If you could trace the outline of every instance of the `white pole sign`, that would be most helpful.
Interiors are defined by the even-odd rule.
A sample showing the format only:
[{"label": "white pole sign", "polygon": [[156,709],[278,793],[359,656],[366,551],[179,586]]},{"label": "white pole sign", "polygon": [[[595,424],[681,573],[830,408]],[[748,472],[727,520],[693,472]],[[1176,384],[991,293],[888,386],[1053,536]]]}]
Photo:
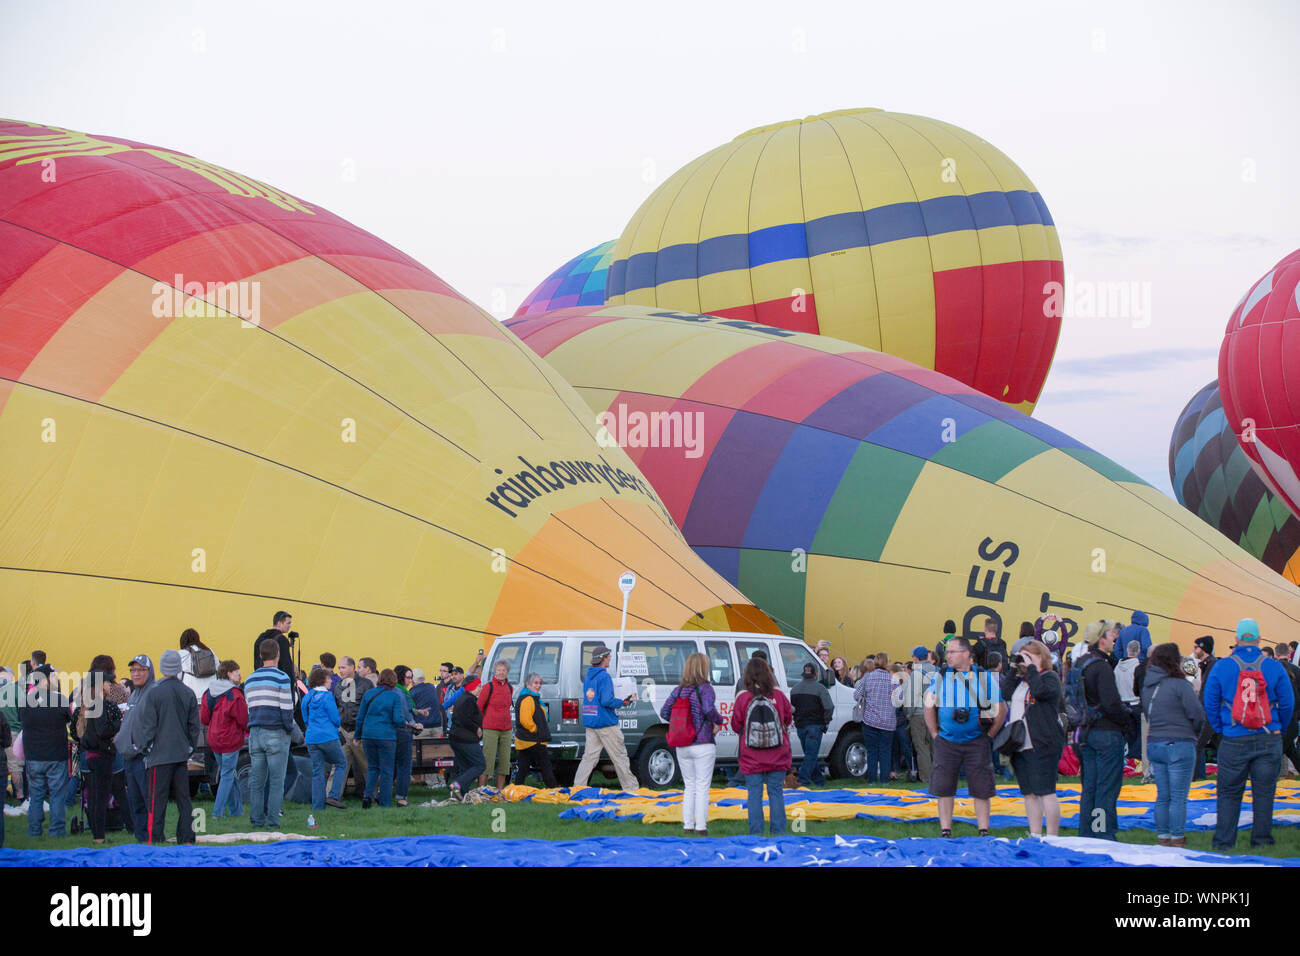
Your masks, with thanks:
[{"label": "white pole sign", "polygon": [[619,576],[618,586],[623,595],[622,615],[620,627],[620,649],[626,626],[628,603],[630,594],[636,585],[636,577],[633,572],[625,571]]}]

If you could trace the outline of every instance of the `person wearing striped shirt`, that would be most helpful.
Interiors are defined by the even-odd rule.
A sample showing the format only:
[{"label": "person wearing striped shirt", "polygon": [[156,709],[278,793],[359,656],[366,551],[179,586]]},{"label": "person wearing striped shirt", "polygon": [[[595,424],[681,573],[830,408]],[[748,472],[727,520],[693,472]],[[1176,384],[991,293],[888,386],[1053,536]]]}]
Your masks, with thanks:
[{"label": "person wearing striped shirt", "polygon": [[280,646],[275,639],[265,639],[258,647],[261,665],[244,683],[244,693],[248,709],[249,747],[251,762],[250,803],[250,823],[255,828],[279,829],[293,722],[293,692],[289,677],[279,667]]}]

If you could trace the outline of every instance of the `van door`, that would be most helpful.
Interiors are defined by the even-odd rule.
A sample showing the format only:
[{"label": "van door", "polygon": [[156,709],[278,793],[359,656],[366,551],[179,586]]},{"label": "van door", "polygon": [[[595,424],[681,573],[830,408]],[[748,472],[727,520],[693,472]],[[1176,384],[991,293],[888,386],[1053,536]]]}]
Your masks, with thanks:
[{"label": "van door", "polygon": [[528,675],[535,673],[542,678],[541,698],[547,709],[549,716],[549,722],[553,737],[559,732],[561,711],[559,689],[561,660],[563,649],[563,641],[537,640],[529,646],[518,688],[522,688]]},{"label": "van door", "polygon": [[715,693],[717,710],[726,722],[715,736],[718,760],[735,761],[738,757],[738,736],[730,727],[732,709],[736,695],[735,684],[738,673],[734,665],[731,642],[726,640],[705,640],[704,645],[709,664],[710,681]]}]

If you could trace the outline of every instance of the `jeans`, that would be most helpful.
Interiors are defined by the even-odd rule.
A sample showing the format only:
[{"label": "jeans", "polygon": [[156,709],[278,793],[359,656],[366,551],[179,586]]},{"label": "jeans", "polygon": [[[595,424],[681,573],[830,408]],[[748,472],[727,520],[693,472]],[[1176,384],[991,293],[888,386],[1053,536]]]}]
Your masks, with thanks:
[{"label": "jeans", "polygon": [[69,778],[67,764],[65,760],[44,761],[28,759],[26,763],[29,803],[28,816],[28,836],[41,837],[44,818],[43,804],[48,798],[51,817],[49,831],[50,836],[66,836],[66,801],[69,788]]},{"label": "jeans", "polygon": [[[320,744],[307,745],[312,765],[312,810],[321,810],[325,808],[326,790],[326,781],[330,771],[326,768],[331,766],[335,769],[333,786],[329,794],[331,799],[340,800],[345,780],[346,758],[341,744],[337,739]],[[407,775],[409,780],[409,761]]]},{"label": "jeans", "polygon": [[1153,776],[1157,787],[1157,798],[1154,808],[1155,827],[1158,837],[1184,838],[1189,793],[1196,753],[1195,741],[1189,740],[1169,741],[1148,742],[1147,748]]},{"label": "jeans", "polygon": [[891,751],[891,743],[893,736],[893,730],[872,727],[863,723],[863,737],[867,755],[865,783],[885,782],[889,779]]},{"label": "jeans", "polygon": [[278,826],[284,797],[284,785],[290,750],[290,734],[280,728],[254,727],[250,729],[249,750],[251,759],[250,806],[250,822],[253,827]]},{"label": "jeans", "polygon": [[913,752],[911,743],[909,725],[905,723],[896,727],[894,733],[892,751],[894,756],[893,765],[895,771],[905,774],[910,774],[913,769]]},{"label": "jeans", "polygon": [[238,817],[242,816],[243,810],[242,794],[238,782],[238,766],[239,750],[218,755],[220,771],[219,784],[214,803],[213,818],[219,818],[223,816]]},{"label": "jeans", "polygon": [[413,734],[411,730],[404,728],[396,728],[394,776],[393,786],[395,796],[402,799],[406,799],[409,789],[413,756]]},{"label": "jeans", "polygon": [[129,825],[137,842],[145,844],[148,840],[148,822],[149,802],[147,794],[146,772],[142,755],[124,759],[124,769],[126,780],[129,811]]},{"label": "jeans", "polygon": [[1117,801],[1122,782],[1125,742],[1123,735],[1117,731],[1091,729],[1080,748],[1082,778],[1079,823],[1079,835],[1117,841],[1118,820],[1117,815]]},{"label": "jeans", "polygon": [[811,782],[819,785],[825,783],[825,777],[820,768],[818,758],[818,753],[824,733],[823,725],[814,723],[806,726],[797,728],[797,734],[804,755],[797,774],[798,780],[801,785],[806,785]]},{"label": "jeans", "polygon": [[771,835],[784,834],[786,827],[783,788],[785,776],[784,771],[770,771],[744,775],[747,790],[748,832],[752,835],[762,835],[764,820],[762,807],[764,786],[766,788],[769,808],[770,828]]},{"label": "jeans", "polygon": [[1271,836],[1272,813],[1277,779],[1281,764],[1283,744],[1280,734],[1257,733],[1242,737],[1223,737],[1218,748],[1217,796],[1216,801],[1217,822],[1212,844],[1213,850],[1227,850],[1235,847],[1241,803],[1247,777],[1251,781],[1253,820],[1251,838],[1252,847],[1270,845],[1274,842]]},{"label": "jeans", "polygon": [[[682,773],[684,785],[681,807],[684,830],[707,830],[710,805],[710,789],[716,757],[716,744],[706,743],[677,748],[676,755]],[[820,724],[816,728],[820,733]]]},{"label": "jeans", "polygon": [[450,784],[457,787],[464,793],[474,788],[478,777],[486,771],[486,762],[481,745],[477,741],[472,743],[466,742],[450,741],[456,760],[456,775]]},{"label": "jeans", "polygon": [[396,741],[363,738],[362,742],[367,764],[367,772],[364,793],[366,797],[376,798],[379,805],[385,807],[391,806],[396,747]]}]

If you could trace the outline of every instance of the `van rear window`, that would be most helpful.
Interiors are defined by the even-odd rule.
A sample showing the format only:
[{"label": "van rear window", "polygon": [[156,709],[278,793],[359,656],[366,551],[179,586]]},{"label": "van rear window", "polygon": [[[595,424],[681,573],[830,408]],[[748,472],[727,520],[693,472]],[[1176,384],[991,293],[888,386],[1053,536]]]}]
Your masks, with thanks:
[{"label": "van rear window", "polygon": [[728,643],[723,641],[705,641],[705,648],[709,663],[710,683],[731,687],[735,682],[735,678],[730,647]]},{"label": "van rear window", "polygon": [[510,669],[508,678],[511,683],[517,685],[521,679],[520,671],[523,653],[525,645],[521,643],[507,643],[496,645],[493,649],[490,666],[483,671],[483,681],[491,680],[496,663],[504,662],[508,664]]},{"label": "van rear window", "polygon": [[561,650],[563,645],[559,642],[536,642],[530,647],[523,676],[536,672],[541,677],[544,684],[553,684],[558,682]]}]

